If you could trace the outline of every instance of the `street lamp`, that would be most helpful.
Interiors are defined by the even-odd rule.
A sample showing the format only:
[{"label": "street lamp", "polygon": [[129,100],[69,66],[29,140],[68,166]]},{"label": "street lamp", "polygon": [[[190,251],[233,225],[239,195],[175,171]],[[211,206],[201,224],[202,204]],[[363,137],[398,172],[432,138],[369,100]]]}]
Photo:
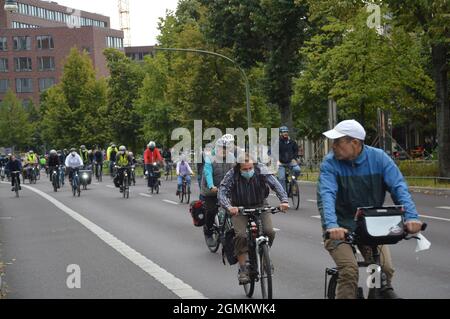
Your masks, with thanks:
[{"label": "street lamp", "polygon": [[235,61],[228,57],[218,53],[209,51],[193,49],[171,48],[165,48],[155,47],[155,50],[172,51],[197,52],[195,53],[207,54],[217,56],[225,59],[233,63],[240,71],[244,79],[246,91],[246,98],[247,116],[248,128],[250,128],[252,124],[251,118],[250,99],[250,92],[248,79],[245,72]]},{"label": "street lamp", "polygon": [[13,0],[6,0],[4,7],[5,10],[12,13],[13,12],[17,12],[18,10],[18,6],[17,1]]}]

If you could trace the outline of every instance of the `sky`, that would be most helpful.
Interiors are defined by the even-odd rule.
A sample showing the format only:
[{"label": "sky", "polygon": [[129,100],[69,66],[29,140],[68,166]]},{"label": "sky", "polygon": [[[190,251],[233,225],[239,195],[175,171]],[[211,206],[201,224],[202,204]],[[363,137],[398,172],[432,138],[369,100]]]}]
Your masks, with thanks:
[{"label": "sky", "polygon": [[[159,33],[157,28],[159,17],[164,17],[167,9],[175,11],[178,0],[129,0],[130,6],[131,40],[131,46],[145,46],[157,44],[156,38]],[[120,29],[119,19],[118,0],[52,0],[60,4],[72,8],[104,15],[110,17],[111,25],[112,29]]]}]

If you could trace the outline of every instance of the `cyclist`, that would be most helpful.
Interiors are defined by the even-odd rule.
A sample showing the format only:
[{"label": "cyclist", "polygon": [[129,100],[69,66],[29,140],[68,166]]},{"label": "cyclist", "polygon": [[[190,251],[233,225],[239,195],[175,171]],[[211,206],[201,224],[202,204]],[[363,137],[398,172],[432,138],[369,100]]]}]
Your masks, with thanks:
[{"label": "cyclist", "polygon": [[96,148],[94,155],[95,171],[96,177],[99,177],[99,169],[102,169],[103,165],[103,161],[104,157],[102,150],[100,148]]},{"label": "cyclist", "polygon": [[124,175],[124,171],[127,170],[128,172],[128,176],[130,176],[130,167],[132,164],[132,159],[129,155],[126,150],[126,147],[122,145],[122,146],[119,147],[119,151],[117,154],[116,160],[116,164],[119,168],[118,172],[115,178],[114,179],[114,183],[117,188],[120,188],[120,192],[123,192],[123,187],[122,187]]},{"label": "cyclist", "polygon": [[58,167],[61,165],[60,158],[58,155],[56,150],[51,150],[49,154],[48,161],[48,169],[50,180],[51,180],[52,171],[55,170],[58,172]]},{"label": "cyclist", "polygon": [[66,167],[69,171],[69,180],[71,184],[72,180],[74,170],[78,169],[78,168],[83,166],[83,161],[79,154],[77,153],[75,148],[71,148],[70,153],[66,158],[65,161],[65,165]]},{"label": "cyclist", "polygon": [[147,148],[144,153],[144,168],[148,175],[148,186],[149,188],[153,187],[157,179],[153,176],[154,168],[153,164],[158,163],[162,166],[164,165],[164,161],[154,141],[150,141],[147,146]]},{"label": "cyclist", "polygon": [[176,174],[178,177],[178,183],[176,195],[177,196],[181,193],[182,189],[182,185],[183,177],[185,177],[188,188],[191,184],[191,175],[193,175],[193,172],[189,164],[186,160],[186,156],[187,155],[183,154],[180,156],[180,160],[177,164],[176,169]]},{"label": "cyclist", "polygon": [[[15,157],[17,156],[11,155],[10,156],[8,162],[5,169],[7,169],[10,173],[10,174],[13,172],[18,172],[22,171],[22,165],[20,160]],[[10,190],[14,191],[15,183],[14,185],[15,180],[11,174],[11,182],[12,189]],[[21,190],[20,182],[20,178],[17,178],[19,186],[19,190]]]},{"label": "cyclist", "polygon": [[113,177],[113,168],[114,164],[116,161],[116,155],[118,152],[119,151],[114,143],[111,143],[110,147],[108,147],[107,152],[107,159],[109,162],[109,166],[111,177]]},{"label": "cyclist", "polygon": [[165,162],[166,166],[166,170],[168,173],[170,168],[171,170],[172,160],[172,155],[170,149],[166,148],[164,148],[162,154],[161,154]]},{"label": "cyclist", "polygon": [[[208,246],[213,247],[216,243],[213,238],[213,226],[216,214],[218,213],[217,198],[218,188],[225,175],[233,166],[235,162],[234,151],[234,138],[231,134],[226,134],[216,141],[214,151],[215,154],[210,156],[206,156],[203,170],[201,186],[201,194],[204,199],[205,209],[206,209],[205,224],[203,228],[205,238]],[[227,154],[230,162],[227,164]]]},{"label": "cyclist", "polygon": [[87,150],[85,145],[81,145],[80,147],[79,154],[84,164],[84,165],[88,165],[89,161],[89,154],[88,150]]},{"label": "cyclist", "polygon": [[38,163],[38,158],[36,154],[35,154],[33,150],[31,150],[26,154],[25,159],[25,163],[23,170],[23,177],[29,179],[30,179],[31,170],[33,167],[37,167]]},{"label": "cyclist", "polygon": [[298,157],[299,159],[298,150],[298,146],[296,142],[289,137],[289,129],[285,126],[280,127],[279,152],[279,160],[280,164],[278,170],[278,179],[285,190],[286,190],[286,167],[289,167],[293,172],[296,179],[300,174],[300,167],[298,164]]},{"label": "cyclist", "polygon": [[[317,203],[321,218],[323,231],[330,233],[330,239],[325,240],[324,244],[326,249],[334,260],[339,270],[339,276],[337,284],[337,298],[356,298],[359,271],[352,247],[344,242],[345,234],[355,230],[354,216],[358,207],[374,206],[378,207],[383,206],[386,190],[390,192],[395,204],[404,206],[407,232],[412,234],[420,231],[422,223],[418,219],[417,211],[401,172],[393,161],[383,150],[371,147],[364,144],[366,133],[361,124],[354,120],[346,120],[337,124],[335,128],[322,134],[333,140],[332,151],[325,157],[321,166],[317,192]],[[391,284],[394,271],[388,246],[379,246],[382,268],[387,277],[387,287],[381,293],[386,298],[396,298]],[[362,245],[359,249],[367,261],[370,248]]]},{"label": "cyclist", "polygon": [[[238,216],[239,211],[237,207],[256,208],[267,206],[267,198],[269,195],[269,187],[275,192],[281,203],[280,208],[284,213],[289,207],[287,195],[279,181],[271,174],[266,166],[262,164],[256,164],[247,153],[243,163],[239,163],[231,170],[226,174],[220,185],[218,198],[222,207],[226,208],[232,217],[232,223],[236,234],[234,242],[235,250],[239,265],[238,278],[240,284],[245,284],[250,281],[249,274],[246,264],[248,250],[246,228],[248,220],[248,216]],[[263,231],[269,238],[269,245],[271,246],[275,237],[275,233],[272,226],[271,213],[262,214]]]}]

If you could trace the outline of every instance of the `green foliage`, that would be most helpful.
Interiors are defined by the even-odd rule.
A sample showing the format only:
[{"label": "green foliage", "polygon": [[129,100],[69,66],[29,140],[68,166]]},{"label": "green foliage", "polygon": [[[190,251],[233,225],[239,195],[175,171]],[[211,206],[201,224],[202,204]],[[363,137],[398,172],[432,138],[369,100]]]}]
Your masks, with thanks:
[{"label": "green foliage", "polygon": [[11,146],[22,151],[27,146],[28,146],[32,143],[33,131],[33,126],[30,122],[29,114],[20,101],[11,90],[8,90],[3,101],[0,104],[0,145],[7,146]]},{"label": "green foliage", "polygon": [[109,141],[110,135],[107,121],[103,116],[106,110],[106,84],[104,80],[96,80],[95,73],[92,63],[89,57],[85,52],[81,53],[75,48],[71,50],[64,66],[64,72],[60,84],[56,85],[49,89],[42,95],[41,110],[42,121],[39,127],[44,141],[52,148],[62,148],[77,147],[82,144],[89,146],[96,144],[103,145]]}]

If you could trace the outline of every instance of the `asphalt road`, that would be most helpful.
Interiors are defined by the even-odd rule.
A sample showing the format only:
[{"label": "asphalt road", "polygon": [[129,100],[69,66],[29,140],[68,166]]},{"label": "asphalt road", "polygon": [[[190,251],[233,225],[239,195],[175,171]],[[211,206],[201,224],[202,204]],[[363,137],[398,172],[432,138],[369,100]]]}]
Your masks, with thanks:
[{"label": "asphalt road", "polygon": [[[205,245],[202,230],[193,226],[186,204],[180,204],[175,194],[176,181],[163,182],[160,194],[150,195],[142,179],[138,179],[138,186],[131,187],[129,200],[123,199],[108,176],[101,184],[94,183],[77,198],[73,197],[67,185],[55,194],[49,182],[44,177],[35,185],[23,187],[20,198],[15,198],[8,184],[0,183],[0,260],[4,262],[3,288],[7,298],[178,298],[246,298],[238,283],[236,266],[223,265],[221,255],[210,253]],[[324,268],[334,263],[323,247],[316,203],[315,184],[301,184],[302,202],[299,210],[273,216],[274,226],[277,230],[276,240],[270,253],[275,267],[274,284],[274,298],[323,298]],[[429,227],[424,234],[431,242],[431,249],[415,253],[416,240],[404,241],[391,247],[395,269],[394,285],[398,294],[405,298],[450,298],[450,197],[422,194],[412,194]],[[80,269],[80,288],[68,288],[67,281],[73,272],[67,270],[68,265],[78,265]],[[261,298],[258,284],[254,298]],[[276,204],[278,199],[272,195],[269,202]],[[364,269],[362,269],[360,283],[365,281]],[[197,197],[198,189],[195,183],[193,198]]]}]

